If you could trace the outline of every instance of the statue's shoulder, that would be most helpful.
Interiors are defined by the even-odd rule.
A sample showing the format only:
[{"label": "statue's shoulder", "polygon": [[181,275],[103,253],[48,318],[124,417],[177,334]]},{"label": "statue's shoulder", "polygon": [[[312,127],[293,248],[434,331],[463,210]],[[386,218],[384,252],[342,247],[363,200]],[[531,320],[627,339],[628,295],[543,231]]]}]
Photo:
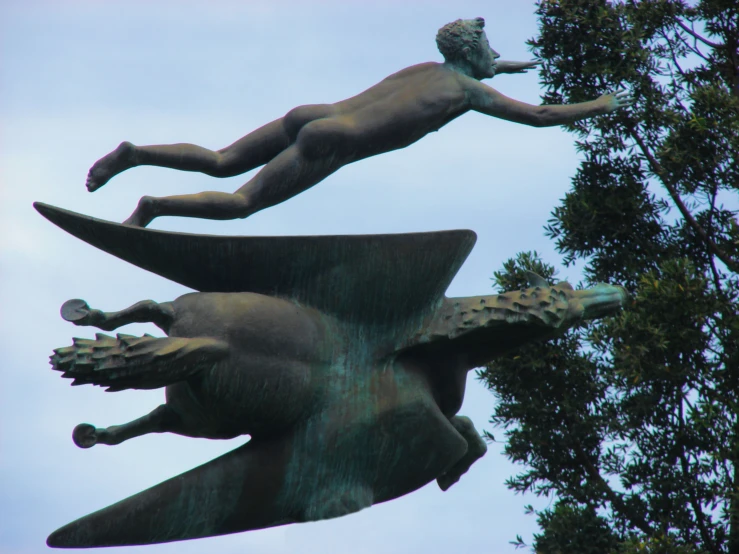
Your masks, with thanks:
[{"label": "statue's shoulder", "polygon": [[388,76],[385,80],[390,80],[416,78],[425,78],[431,75],[444,73],[449,71],[441,63],[435,62],[424,62],[407,67],[396,72]]}]

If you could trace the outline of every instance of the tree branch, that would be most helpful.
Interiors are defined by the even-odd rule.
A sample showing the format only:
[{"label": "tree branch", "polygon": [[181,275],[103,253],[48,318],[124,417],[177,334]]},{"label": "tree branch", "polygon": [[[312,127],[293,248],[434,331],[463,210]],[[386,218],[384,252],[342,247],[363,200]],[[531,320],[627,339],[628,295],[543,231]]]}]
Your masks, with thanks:
[{"label": "tree branch", "polygon": [[697,33],[691,28],[687,27],[683,22],[676,18],[675,20],[678,25],[686,32],[692,36],[697,40],[701,41],[706,45],[710,47],[716,49],[721,48],[725,45],[711,42]]},{"label": "tree branch", "polygon": [[648,536],[653,537],[655,532],[645,520],[637,515],[632,513],[628,508],[621,497],[614,491],[601,475],[586,452],[584,447],[572,429],[572,420],[569,413],[564,416],[564,422],[570,436],[577,457],[585,470],[588,477],[601,489],[617,512]]},{"label": "tree branch", "polygon": [[[718,191],[718,182],[716,181],[713,186],[710,204],[711,211],[709,217],[709,231],[711,235],[711,240],[715,230],[713,223],[715,212],[715,207]],[[710,258],[709,263],[712,274],[712,276],[717,293],[723,297],[723,290],[721,284],[720,277],[713,258]]]},{"label": "tree branch", "polygon": [[689,51],[698,56],[707,62],[711,62],[710,58],[705,55],[698,49],[697,45],[697,41],[694,41],[694,45],[692,47],[685,38],[677,32],[676,36]]},{"label": "tree branch", "polygon": [[[739,499],[735,490],[732,495],[730,493],[729,510],[730,515],[729,532],[729,554],[739,554]],[[739,477],[739,465],[736,459],[733,459],[733,481],[735,484]],[[735,429],[734,440],[739,434],[737,431],[737,425],[735,425]]]},{"label": "tree branch", "polygon": [[579,441],[575,438],[574,440],[578,456],[581,460],[589,478],[593,480],[605,494],[615,509],[619,512],[635,526],[648,536],[653,537],[655,532],[644,519],[632,513],[628,508],[621,497],[613,490],[603,478],[599,471],[585,453],[583,448]]},{"label": "tree branch", "polygon": [[[664,30],[661,30],[660,33],[665,40],[670,51],[673,62],[678,71],[678,72],[685,81],[688,81],[688,77],[680,65],[677,57],[677,53],[675,52],[675,48],[672,42],[669,38]],[[671,71],[672,75],[675,74]]]},{"label": "tree branch", "polygon": [[659,177],[673,201],[689,225],[698,235],[706,245],[710,252],[721,260],[729,269],[735,273],[739,273],[739,264],[734,260],[712,241],[706,232],[695,219],[683,202],[673,184],[669,181],[666,171],[648,149],[646,145],[636,132],[630,129],[629,133],[632,139],[639,145],[640,149],[648,161],[654,173]]},{"label": "tree branch", "polygon": [[[689,486],[687,490],[691,506],[695,515],[701,538],[704,544],[710,552],[719,553],[705,524],[705,516],[699,504],[695,494],[695,490]],[[690,481],[688,463],[685,454],[684,448],[681,448],[679,454],[680,462],[683,475],[686,481]],[[684,430],[684,417],[682,400],[678,397],[679,411],[679,425],[681,432]]]}]

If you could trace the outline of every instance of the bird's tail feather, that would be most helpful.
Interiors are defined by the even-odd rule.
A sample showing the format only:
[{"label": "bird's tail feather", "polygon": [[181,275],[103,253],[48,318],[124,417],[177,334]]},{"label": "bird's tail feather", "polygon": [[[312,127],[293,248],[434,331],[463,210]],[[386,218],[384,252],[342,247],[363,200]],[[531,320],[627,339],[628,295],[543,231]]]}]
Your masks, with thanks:
[{"label": "bird's tail feather", "polygon": [[98,333],[95,339],[74,338],[71,346],[55,349],[49,360],[54,370],[63,372],[62,377],[73,379],[72,385],[91,384],[106,387],[108,391],[118,391],[126,389],[155,389],[183,380],[204,369],[209,368],[228,355],[228,345],[224,341],[209,337],[196,337],[192,338],[172,337],[157,338],[150,335],[139,337],[121,334],[114,337]]}]

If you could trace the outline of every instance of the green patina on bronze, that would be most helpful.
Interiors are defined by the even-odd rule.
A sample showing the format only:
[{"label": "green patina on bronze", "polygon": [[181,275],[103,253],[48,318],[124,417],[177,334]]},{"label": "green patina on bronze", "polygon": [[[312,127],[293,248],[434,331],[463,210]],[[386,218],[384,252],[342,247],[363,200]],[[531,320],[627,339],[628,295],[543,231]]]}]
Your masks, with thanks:
[{"label": "green patina on bronze", "polygon": [[476,236],[470,230],[398,235],[305,237],[232,237],[189,235],[122,226],[37,203],[36,208],[52,222],[86,242],[141,267],[198,290],[170,302],[143,301],[118,313],[91,309],[83,300],[70,300],[61,308],[64,319],[109,331],[129,322],[154,321],[169,337],[96,336],[55,351],[51,364],[79,384],[97,384],[113,390],[166,387],[167,403],[135,422],[101,430],[84,423],[74,430],[77,445],[114,444],[145,433],[164,432],[219,439],[251,434],[251,441],[232,452],[59,529],[48,538],[49,546],[84,547],[161,543],[337,517],[404,495],[434,480],[446,491],[487,449],[468,417],[456,416],[462,404],[467,371],[524,342],[552,338],[581,320],[615,313],[626,300],[623,288],[607,285],[575,291],[565,282],[552,286],[532,274],[532,288],[499,295],[446,299],[444,292],[471,249]]},{"label": "green patina on bronze", "polygon": [[126,141],[91,167],[87,187],[94,192],[120,172],[145,164],[224,177],[239,175],[264,164],[263,169],[233,194],[210,192],[161,198],[143,197],[124,227],[38,203],[35,207],[52,222],[85,241],[127,261],[198,291],[165,303],[145,300],[119,312],[102,312],[77,299],[64,303],[61,315],[70,322],[111,330],[131,322],[155,322],[168,337],[97,336],[54,351],[51,365],[76,383],[106,386],[109,390],[166,388],[167,402],[139,420],[105,429],[82,423],[72,435],[79,447],[117,443],[149,432],[169,432],[215,439],[251,435],[249,443],[199,467],[63,527],[48,537],[49,546],[84,547],[147,544],[210,536],[340,516],[401,496],[435,480],[446,491],[487,449],[470,420],[456,415],[462,404],[467,371],[514,347],[555,336],[580,321],[616,312],[626,300],[623,289],[605,284],[577,292],[565,282],[552,286],[532,274],[532,288],[500,295],[450,299],[443,294],[476,241],[473,231],[335,237],[217,237],[143,230],[157,216],[240,219],[301,193],[349,163],[408,146],[470,111],[533,126],[559,125],[610,112],[632,103],[622,90],[580,104],[535,106],[512,100],[479,81],[501,73],[522,73],[536,62],[502,62],[486,40],[482,18],[445,24],[436,38],[445,63],[423,63],[401,70],[352,98],[333,104],[300,106],[217,152],[190,144],[136,146]]}]

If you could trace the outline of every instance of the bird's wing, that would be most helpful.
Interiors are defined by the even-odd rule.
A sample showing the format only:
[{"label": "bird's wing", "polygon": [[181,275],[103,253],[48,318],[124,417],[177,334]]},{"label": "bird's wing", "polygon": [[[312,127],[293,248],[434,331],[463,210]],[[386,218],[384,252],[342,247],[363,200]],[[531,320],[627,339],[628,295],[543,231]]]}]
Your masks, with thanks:
[{"label": "bird's wing", "polygon": [[228,355],[229,348],[227,343],[221,340],[208,337],[185,338],[175,337],[156,338],[149,335],[138,337],[120,334],[115,337],[97,334],[95,339],[73,339],[73,345],[56,349],[50,359],[53,369],[63,372],[62,377],[73,379],[72,385],[91,384],[106,387],[109,392],[127,389],[155,389],[183,380],[198,372],[209,368]]},{"label": "bird's wing", "polygon": [[415,316],[435,308],[475,243],[476,233],[466,230],[377,235],[304,236],[255,237],[202,235],[168,232],[127,226],[86,216],[37,202],[33,205],[46,218],[69,233],[102,250],[149,271],[196,290],[204,292],[251,292],[291,299],[346,320],[358,319],[368,323]]},{"label": "bird's wing", "polygon": [[48,546],[63,548],[84,548],[152,544],[221,535],[276,526],[296,521],[294,509],[281,499],[287,465],[292,449],[292,436],[286,435],[271,440],[252,441],[218,458],[121,501],[63,526],[48,537]]}]

